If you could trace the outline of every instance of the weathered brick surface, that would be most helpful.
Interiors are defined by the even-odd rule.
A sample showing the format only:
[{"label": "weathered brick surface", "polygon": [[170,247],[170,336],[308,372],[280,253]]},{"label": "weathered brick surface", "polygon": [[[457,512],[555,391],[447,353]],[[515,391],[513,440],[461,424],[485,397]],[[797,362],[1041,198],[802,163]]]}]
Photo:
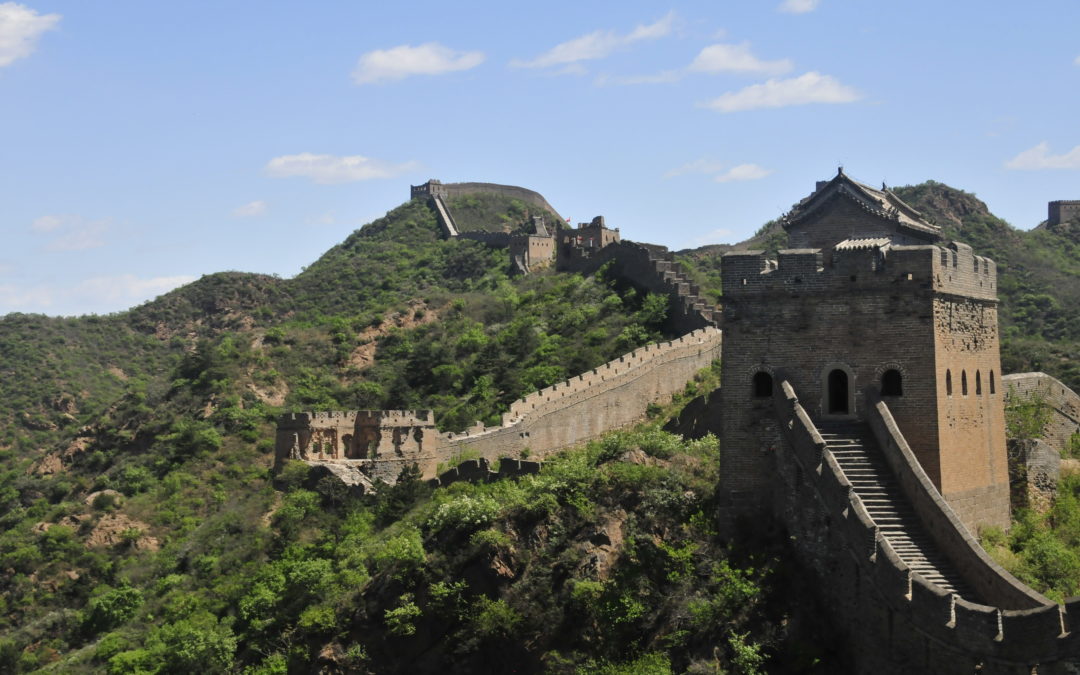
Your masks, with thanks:
[{"label": "weathered brick surface", "polygon": [[[929,476],[972,529],[979,524],[1008,525],[1008,485],[997,330],[995,268],[992,261],[972,254],[970,247],[957,243],[949,246],[904,246],[825,252],[812,249],[782,251],[775,263],[760,252],[730,253],[722,261],[724,347],[722,404],[724,487],[734,498],[767,494],[771,483],[759,428],[769,408],[754,403],[753,378],[758,371],[788,378],[801,394],[805,409],[813,419],[862,417],[866,407],[865,388],[881,390],[883,374],[891,370],[901,374],[902,395],[887,397],[895,418]],[[845,373],[849,393],[846,412],[832,410],[827,393],[832,371]]]},{"label": "weathered brick surface", "polygon": [[1050,418],[1042,435],[1043,440],[1060,452],[1066,447],[1071,436],[1076,433],[1080,433],[1080,396],[1055,378],[1044,373],[1035,372],[1007,375],[1001,380],[1005,391],[1023,399],[1029,399],[1037,396],[1049,406],[1051,413]]}]

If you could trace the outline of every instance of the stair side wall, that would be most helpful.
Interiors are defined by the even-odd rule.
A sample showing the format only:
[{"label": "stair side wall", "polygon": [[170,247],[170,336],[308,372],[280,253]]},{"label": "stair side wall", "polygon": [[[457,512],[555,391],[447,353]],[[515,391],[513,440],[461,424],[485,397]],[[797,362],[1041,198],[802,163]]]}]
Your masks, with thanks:
[{"label": "stair side wall", "polygon": [[769,458],[778,487],[776,505],[808,578],[804,581],[817,590],[845,638],[855,673],[896,675],[912,673],[1010,675],[1031,675],[1034,666],[1040,675],[1074,673],[1080,665],[1080,635],[1068,627],[1080,625],[1080,602],[1007,610],[954,598],[912,572],[880,534],[791,388],[780,385],[773,399],[775,447]]}]

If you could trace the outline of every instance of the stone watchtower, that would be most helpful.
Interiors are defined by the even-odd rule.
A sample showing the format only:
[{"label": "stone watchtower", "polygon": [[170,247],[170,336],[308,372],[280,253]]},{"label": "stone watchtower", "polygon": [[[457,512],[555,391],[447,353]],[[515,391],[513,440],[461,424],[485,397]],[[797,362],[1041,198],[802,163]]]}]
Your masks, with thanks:
[{"label": "stone watchtower", "polygon": [[1050,226],[1056,225],[1073,220],[1080,220],[1080,200],[1057,200],[1048,203],[1048,219],[1047,224]]},{"label": "stone watchtower", "polygon": [[722,362],[723,484],[735,513],[764,509],[769,505],[774,466],[770,455],[779,443],[772,400],[773,389],[783,379],[789,381],[815,424],[861,420],[872,397],[882,397],[927,475],[969,529],[981,524],[1009,525],[1009,493],[999,350],[995,262],[975,255],[967,244],[942,242],[939,229],[885,188],[878,190],[852,180],[841,172],[799,203],[782,221],[793,247],[772,260],[759,251],[728,253],[722,260],[724,342]]}]

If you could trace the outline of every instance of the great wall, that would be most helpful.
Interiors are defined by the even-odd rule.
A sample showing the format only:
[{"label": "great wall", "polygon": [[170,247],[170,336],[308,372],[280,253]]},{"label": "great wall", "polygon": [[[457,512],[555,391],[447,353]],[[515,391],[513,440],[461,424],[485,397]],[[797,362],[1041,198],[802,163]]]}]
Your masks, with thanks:
[{"label": "great wall", "polygon": [[[402,467],[414,463],[436,484],[534,474],[545,456],[641,419],[648,404],[669,400],[699,370],[721,357],[723,388],[697,411],[705,427],[721,429],[722,505],[718,516],[728,532],[774,520],[784,527],[808,576],[842,634],[854,673],[1080,673],[1080,597],[1057,605],[1017,580],[985,554],[972,533],[985,524],[1008,525],[1009,489],[1005,454],[1004,409],[1005,395],[1043,399],[1052,411],[1045,436],[1059,451],[1080,426],[1080,396],[1042,372],[1001,376],[998,352],[996,266],[961,243],[942,241],[938,230],[886,189],[872,189],[839,173],[792,209],[782,222],[795,249],[781,251],[774,261],[758,250],[728,254],[722,259],[723,310],[707,305],[664,248],[621,241],[600,219],[560,235],[554,261],[561,270],[591,273],[599,269],[670,299],[670,328],[684,337],[648,347],[515,402],[497,427],[476,426],[462,434],[437,434],[430,411],[364,411],[286,415],[279,425],[276,450],[279,463],[294,458],[368,488],[376,478],[392,482]],[[447,236],[459,236],[450,211],[428,183],[427,195]],[[472,458],[436,477],[437,467],[464,455]]]}]

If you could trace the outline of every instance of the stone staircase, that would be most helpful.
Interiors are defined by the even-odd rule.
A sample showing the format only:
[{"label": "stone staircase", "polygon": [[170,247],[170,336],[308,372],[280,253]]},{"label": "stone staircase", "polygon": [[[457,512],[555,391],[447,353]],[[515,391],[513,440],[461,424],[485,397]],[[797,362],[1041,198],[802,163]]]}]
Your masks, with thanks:
[{"label": "stone staircase", "polygon": [[700,288],[690,280],[672,254],[668,253],[658,254],[650,252],[650,263],[654,272],[678,299],[683,311],[688,314],[695,313],[701,316],[705,321],[707,325],[718,325],[722,312],[707,302],[700,294]]},{"label": "stone staircase", "polygon": [[862,422],[820,423],[817,429],[881,533],[911,570],[946,591],[975,602],[979,600],[948,559],[938,548],[905,497],[868,426]]}]

